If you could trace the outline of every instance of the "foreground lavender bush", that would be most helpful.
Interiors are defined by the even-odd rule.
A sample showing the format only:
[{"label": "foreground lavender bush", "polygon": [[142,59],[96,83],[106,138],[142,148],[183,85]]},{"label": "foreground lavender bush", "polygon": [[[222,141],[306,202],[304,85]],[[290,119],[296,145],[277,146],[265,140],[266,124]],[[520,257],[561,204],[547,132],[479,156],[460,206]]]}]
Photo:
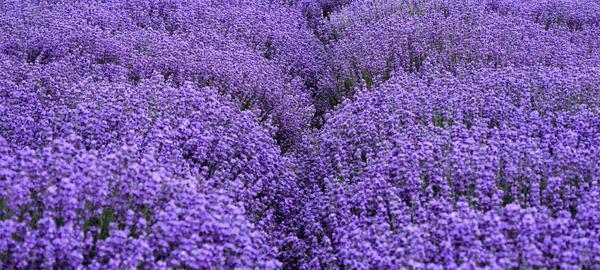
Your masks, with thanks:
[{"label": "foreground lavender bush", "polygon": [[[3,120],[3,146],[8,149],[3,154],[2,213],[7,231],[3,239],[7,264],[36,265],[47,259],[48,266],[75,267],[79,265],[126,268],[137,265],[198,268],[203,265],[246,266],[275,265],[273,243],[280,242],[277,225],[288,215],[285,197],[289,197],[294,187],[285,159],[280,156],[272,138],[256,123],[255,116],[232,109],[233,103],[221,101],[218,94],[210,89],[197,89],[188,84],[178,89],[166,86],[160,76],[153,81],[142,81],[139,86],[127,88],[112,84],[83,84],[81,88],[66,89],[61,99],[54,102],[36,96],[28,100],[11,99],[15,97],[26,97],[27,90],[13,89],[5,101],[13,104],[7,114],[14,117]],[[157,215],[167,207],[173,196],[179,196],[183,188],[194,200],[199,196],[220,194],[206,199],[211,207],[226,197],[224,204],[231,204],[233,208],[213,207],[224,214],[205,212],[165,212],[187,222],[196,222],[234,212],[252,232],[257,227],[256,236],[248,236],[245,241],[263,241],[256,244],[241,244],[239,248],[249,250],[247,256],[230,249],[218,233],[215,240],[198,238],[189,244],[181,258],[169,259],[170,253],[178,254],[179,247],[192,235],[180,233],[184,226],[193,234],[210,229],[210,225],[178,223],[170,216],[163,217],[173,228],[162,228]],[[49,254],[21,258],[53,242],[45,239],[46,232],[37,233],[41,238],[24,239],[35,232],[42,220],[53,230],[69,225],[80,241],[92,241],[86,246],[72,247],[81,259],[73,261],[59,254],[61,247]],[[143,233],[127,226],[125,218],[137,213],[150,235],[152,227],[161,228],[155,241],[162,242],[160,254],[156,243],[141,242],[139,248],[105,250],[107,258],[97,262],[97,240],[120,231],[124,241],[141,241]],[[175,191],[169,191],[169,182],[179,185],[190,182],[195,186],[177,186]],[[264,253],[266,261],[251,262],[256,258],[255,252]],[[216,245],[215,250],[201,251],[208,242]],[[174,236],[162,235],[165,229],[174,230]],[[141,252],[138,258],[129,258],[129,252]],[[271,236],[261,236],[260,230],[270,230]],[[65,142],[52,138],[66,138],[77,143]],[[35,110],[42,107],[40,101],[45,101],[43,113]],[[27,241],[50,241],[30,245]],[[230,236],[239,237],[233,227]],[[195,206],[179,206],[193,211]],[[117,254],[125,258],[107,259]],[[68,192],[61,189],[61,185],[67,185]],[[94,227],[102,236],[94,235]],[[107,210],[110,217],[94,216],[104,215]],[[57,198],[46,200],[45,195]],[[67,112],[63,108],[73,106]],[[228,226],[231,221],[222,221]]]},{"label": "foreground lavender bush", "polygon": [[[577,71],[542,68],[534,71],[509,70],[483,71],[456,78],[451,75],[434,75],[423,79],[407,74],[400,79],[393,79],[374,91],[359,94],[354,102],[346,103],[334,113],[319,135],[308,142],[304,168],[307,176],[304,181],[307,195],[303,230],[315,232],[314,236],[306,239],[314,259],[308,263],[313,267],[367,268],[373,266],[388,268],[393,266],[412,267],[490,267],[494,268],[531,267],[558,267],[565,268],[595,265],[600,255],[598,237],[600,227],[590,215],[599,209],[600,149],[598,95],[597,69]],[[587,78],[585,85],[576,85],[576,80]]]},{"label": "foreground lavender bush", "polygon": [[596,269],[600,264],[600,6],[595,1],[425,0],[325,0],[245,1],[139,0],[132,1],[0,0],[0,268],[5,269],[529,269]]},{"label": "foreground lavender bush", "polygon": [[208,268],[220,265],[228,267],[276,268],[279,264],[274,258],[274,249],[267,244],[266,236],[259,231],[245,218],[243,206],[234,202],[222,190],[200,187],[197,178],[175,175],[149,154],[140,156],[134,147],[124,146],[107,153],[86,150],[77,137],[68,137],[67,140],[57,140],[38,152],[30,150],[10,150],[3,139],[2,177],[9,180],[2,183],[2,230],[0,243],[3,253],[2,268],[53,268],[68,269],[86,266],[92,269],[170,268],[175,267]]}]

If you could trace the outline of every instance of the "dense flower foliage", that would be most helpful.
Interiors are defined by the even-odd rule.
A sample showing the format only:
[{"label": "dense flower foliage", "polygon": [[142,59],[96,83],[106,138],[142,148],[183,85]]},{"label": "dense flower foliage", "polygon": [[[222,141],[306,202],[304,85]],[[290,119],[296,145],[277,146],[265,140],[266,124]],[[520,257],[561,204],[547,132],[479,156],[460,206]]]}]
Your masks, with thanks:
[{"label": "dense flower foliage", "polygon": [[108,153],[86,149],[79,138],[69,137],[64,140],[56,140],[39,151],[29,149],[11,150],[3,140],[2,177],[7,180],[2,183],[2,222],[1,246],[5,257],[2,262],[3,267],[32,268],[76,268],[84,264],[91,269],[171,268],[175,267],[208,268],[217,265],[236,267],[276,268],[279,264],[275,259],[273,247],[267,244],[266,236],[255,228],[247,219],[242,205],[232,200],[220,189],[201,187],[197,178],[174,174],[175,170],[167,170],[155,156],[147,154],[141,156],[134,147],[125,145],[119,149],[114,148]]},{"label": "dense flower foliage", "polygon": [[0,0],[0,268],[5,269],[514,269],[596,269],[600,264],[600,8],[598,1],[426,0],[91,0]]},{"label": "dense flower foliage", "polygon": [[[73,3],[69,1],[58,1],[51,3],[32,1],[14,1],[14,3],[3,3],[2,10],[3,31],[0,37],[3,47],[3,69],[12,71],[11,77],[18,80],[38,76],[50,76],[54,80],[63,79],[66,84],[86,78],[108,79],[114,81],[135,83],[158,72],[177,86],[187,80],[203,86],[212,86],[235,97],[244,109],[254,109],[260,112],[261,121],[272,120],[280,130],[279,139],[291,142],[297,138],[310,121],[312,111],[310,87],[315,87],[321,67],[318,60],[320,47],[316,38],[311,36],[299,13],[278,5],[251,1],[245,6],[196,1],[122,1]],[[46,74],[54,69],[61,74]],[[29,75],[34,69],[42,74]],[[274,13],[273,9],[280,10],[282,14]]]},{"label": "dense flower foliage", "polygon": [[[328,121],[320,134],[308,143],[309,153],[304,157],[307,175],[305,182],[311,198],[306,204],[320,209],[305,215],[307,229],[328,240],[310,241],[322,263],[354,268],[364,268],[370,265],[386,268],[396,265],[418,268],[435,265],[454,268],[468,266],[509,268],[521,265],[562,267],[592,264],[600,255],[597,241],[599,228],[596,222],[584,222],[591,210],[600,208],[597,197],[600,168],[598,86],[597,68],[589,70],[561,70],[542,68],[533,71],[513,70],[484,70],[458,77],[438,74],[422,78],[407,74],[387,82],[376,91],[359,93],[354,102],[345,103]],[[579,251],[563,255],[563,249]],[[584,78],[584,84],[577,85],[577,81]]]}]

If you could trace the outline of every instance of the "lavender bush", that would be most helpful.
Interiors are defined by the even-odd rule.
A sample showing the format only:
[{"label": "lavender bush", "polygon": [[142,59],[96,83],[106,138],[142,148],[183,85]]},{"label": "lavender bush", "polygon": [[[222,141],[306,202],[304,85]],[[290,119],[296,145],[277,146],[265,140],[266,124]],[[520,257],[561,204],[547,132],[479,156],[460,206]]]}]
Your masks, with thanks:
[{"label": "lavender bush", "polygon": [[0,269],[571,269],[599,269],[600,262],[600,6],[596,1],[424,0],[257,0],[253,1],[123,0],[8,0],[0,1]]}]

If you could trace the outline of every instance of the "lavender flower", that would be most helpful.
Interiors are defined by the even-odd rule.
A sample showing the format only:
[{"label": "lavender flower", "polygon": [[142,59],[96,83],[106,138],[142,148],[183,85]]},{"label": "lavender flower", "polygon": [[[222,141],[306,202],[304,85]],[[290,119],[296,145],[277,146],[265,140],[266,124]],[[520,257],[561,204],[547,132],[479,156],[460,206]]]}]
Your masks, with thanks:
[{"label": "lavender flower", "polygon": [[414,269],[596,269],[600,263],[600,4],[593,1],[431,0],[239,0],[235,1],[151,0],[122,1],[0,0],[0,269]]}]

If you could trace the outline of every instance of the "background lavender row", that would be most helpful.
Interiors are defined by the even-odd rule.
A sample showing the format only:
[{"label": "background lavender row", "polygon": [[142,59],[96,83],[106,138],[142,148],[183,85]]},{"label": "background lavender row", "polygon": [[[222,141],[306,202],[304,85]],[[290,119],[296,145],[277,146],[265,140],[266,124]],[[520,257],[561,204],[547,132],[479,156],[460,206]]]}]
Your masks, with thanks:
[{"label": "background lavender row", "polygon": [[422,0],[269,0],[247,1],[138,0],[134,1],[0,0],[0,269],[444,269],[448,268],[527,269],[537,268],[598,269],[600,261],[600,5],[596,1]]}]

